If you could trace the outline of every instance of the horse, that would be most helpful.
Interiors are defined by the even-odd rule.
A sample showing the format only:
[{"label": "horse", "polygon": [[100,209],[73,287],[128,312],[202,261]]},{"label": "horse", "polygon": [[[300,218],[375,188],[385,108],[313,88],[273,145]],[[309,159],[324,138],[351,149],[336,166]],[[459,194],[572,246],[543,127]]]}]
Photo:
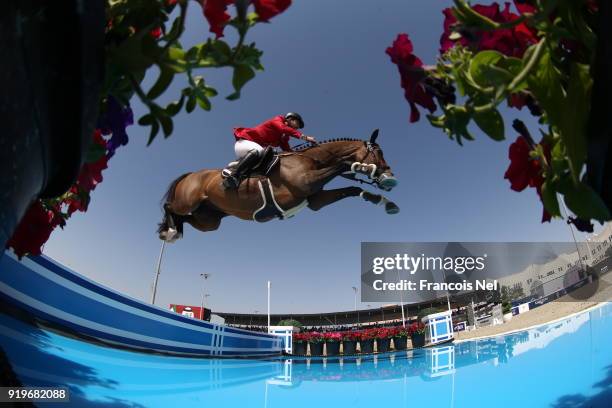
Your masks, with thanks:
[{"label": "horse", "polygon": [[[172,182],[162,200],[164,215],[158,229],[159,238],[172,243],[182,236],[184,222],[203,232],[213,231],[219,228],[222,218],[232,216],[245,220],[264,222],[276,218],[284,219],[289,218],[306,206],[313,211],[317,211],[331,204],[346,198],[359,196],[366,201],[383,206],[388,214],[397,214],[399,207],[382,195],[374,194],[356,186],[326,190],[322,189],[327,183],[338,176],[373,185],[385,191],[390,191],[398,182],[384,158],[382,149],[376,142],[379,133],[377,128],[368,141],[357,139],[335,139],[299,146],[292,151],[275,155],[276,166],[268,166],[268,171],[246,178],[237,189],[225,189],[222,185],[222,174],[220,169],[207,169],[183,174]],[[356,174],[365,174],[369,180],[358,179]]]}]

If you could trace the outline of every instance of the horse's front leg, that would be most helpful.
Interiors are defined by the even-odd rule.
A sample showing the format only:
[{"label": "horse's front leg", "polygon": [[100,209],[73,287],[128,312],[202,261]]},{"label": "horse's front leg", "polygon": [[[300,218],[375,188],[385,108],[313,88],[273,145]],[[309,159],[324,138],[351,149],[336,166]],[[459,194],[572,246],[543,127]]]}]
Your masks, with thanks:
[{"label": "horse's front leg", "polygon": [[348,197],[353,197],[360,196],[365,200],[377,204],[384,204],[386,212],[389,214],[394,214],[399,212],[399,207],[381,195],[372,194],[358,187],[349,187],[330,190],[322,190],[308,197],[308,207],[315,211]]},{"label": "horse's front leg", "polygon": [[365,190],[361,191],[360,196],[365,200],[373,203],[377,205],[384,205],[387,214],[397,214],[400,210],[398,206],[393,202],[388,199],[382,195],[376,194],[371,193]]}]

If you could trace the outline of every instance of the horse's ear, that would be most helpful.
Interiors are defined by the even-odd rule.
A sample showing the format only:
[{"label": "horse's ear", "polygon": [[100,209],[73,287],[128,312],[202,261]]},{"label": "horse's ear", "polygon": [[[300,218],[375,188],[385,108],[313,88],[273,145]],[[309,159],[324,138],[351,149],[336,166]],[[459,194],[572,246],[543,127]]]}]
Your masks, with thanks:
[{"label": "horse's ear", "polygon": [[372,133],[370,139],[370,143],[376,143],[376,140],[379,134],[379,129],[375,129]]}]

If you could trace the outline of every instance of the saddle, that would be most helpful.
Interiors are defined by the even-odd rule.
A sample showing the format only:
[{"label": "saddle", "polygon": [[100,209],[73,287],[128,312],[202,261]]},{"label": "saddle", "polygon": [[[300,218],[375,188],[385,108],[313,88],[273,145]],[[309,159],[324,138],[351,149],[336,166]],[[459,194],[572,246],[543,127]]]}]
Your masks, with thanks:
[{"label": "saddle", "polygon": [[[268,146],[264,150],[259,161],[249,171],[244,174],[243,179],[258,175],[263,176],[268,176],[272,171],[278,164],[280,160],[280,156],[276,154],[272,147]],[[233,170],[239,162],[237,161],[233,161],[228,164],[224,170]]]}]

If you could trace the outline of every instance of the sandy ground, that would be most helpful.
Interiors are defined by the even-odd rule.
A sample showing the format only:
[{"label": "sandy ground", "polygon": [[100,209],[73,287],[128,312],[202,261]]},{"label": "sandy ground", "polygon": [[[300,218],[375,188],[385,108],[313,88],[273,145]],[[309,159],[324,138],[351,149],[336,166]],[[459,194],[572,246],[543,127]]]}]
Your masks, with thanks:
[{"label": "sandy ground", "polygon": [[598,305],[602,302],[608,302],[612,301],[612,274],[608,273],[598,280],[575,291],[553,302],[549,303],[527,312],[513,317],[511,321],[500,325],[483,327],[475,330],[455,333],[455,340],[458,341],[477,338],[494,336],[521,330],[560,319]]}]

